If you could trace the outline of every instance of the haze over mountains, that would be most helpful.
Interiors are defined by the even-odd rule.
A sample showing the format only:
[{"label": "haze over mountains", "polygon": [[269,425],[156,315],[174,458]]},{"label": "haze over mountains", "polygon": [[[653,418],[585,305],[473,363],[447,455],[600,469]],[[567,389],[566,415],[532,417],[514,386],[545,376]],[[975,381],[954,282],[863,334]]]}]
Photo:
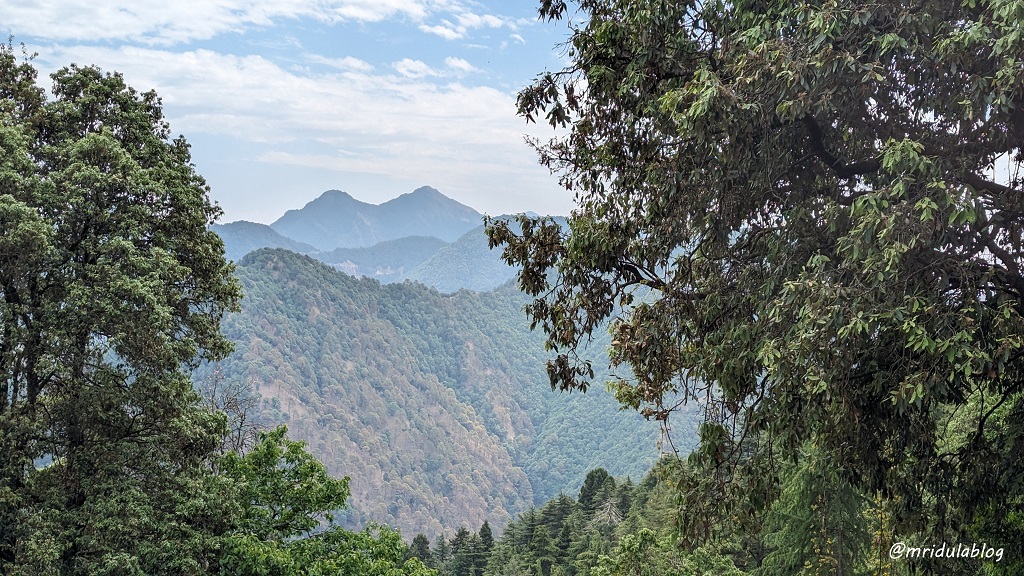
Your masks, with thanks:
[{"label": "haze over mountains", "polygon": [[[266,427],[287,422],[291,436],[305,441],[334,475],[352,477],[352,506],[342,518],[352,528],[373,520],[397,527],[410,536],[420,531],[431,536],[458,525],[479,526],[485,519],[498,528],[516,515],[561,493],[577,490],[588,470],[602,466],[615,475],[639,478],[657,458],[658,427],[632,412],[623,412],[601,385],[607,377],[606,341],[599,339],[590,348],[597,377],[591,393],[552,393],[544,367],[547,358],[542,334],[530,331],[522,307],[529,299],[508,282],[514,274],[487,245],[478,213],[426,187],[376,207],[339,192],[329,192],[270,226],[241,222],[216,226],[246,292],[241,311],[226,318],[223,330],[236,343],[236,352],[216,367],[218,377],[252,384],[258,396],[258,418]],[[206,366],[195,374],[199,382],[213,377],[215,367]],[[280,231],[316,230],[293,239]],[[383,240],[369,246],[336,244],[365,242],[370,238]]]},{"label": "haze over mountains", "polygon": [[343,248],[371,246],[380,242],[410,236],[434,236],[450,242],[480,224],[482,215],[475,210],[445,196],[433,188],[425,186],[378,205],[364,203],[341,191],[329,190],[299,210],[290,210],[269,226],[283,236],[312,245],[322,251]]},{"label": "haze over mountains", "polygon": [[444,291],[454,291],[463,288],[478,290],[493,289],[514,277],[514,270],[501,262],[499,252],[489,250],[482,226],[483,215],[473,209],[445,196],[435,189],[425,186],[378,205],[361,202],[345,192],[331,189],[300,209],[290,210],[270,225],[247,222],[235,222],[212,227],[225,241],[227,258],[237,261],[250,252],[260,248],[283,248],[315,258],[349,274],[374,278],[384,283],[413,280]]}]

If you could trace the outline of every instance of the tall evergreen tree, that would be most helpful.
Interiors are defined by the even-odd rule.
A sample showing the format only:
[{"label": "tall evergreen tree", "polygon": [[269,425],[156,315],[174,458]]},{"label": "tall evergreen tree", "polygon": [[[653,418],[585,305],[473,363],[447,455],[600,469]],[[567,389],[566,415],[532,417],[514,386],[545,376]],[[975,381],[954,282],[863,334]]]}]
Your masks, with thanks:
[{"label": "tall evergreen tree", "polygon": [[492,530],[486,519],[481,526],[476,536],[477,549],[473,557],[473,562],[474,574],[483,574],[487,566],[489,557],[494,547],[495,542]]},{"label": "tall evergreen tree", "polygon": [[428,567],[433,567],[434,559],[430,547],[429,539],[423,534],[419,532],[413,539],[407,552],[407,558],[417,558],[423,562]]},{"label": "tall evergreen tree", "polygon": [[613,483],[614,481],[605,468],[599,468],[589,471],[580,490],[577,500],[580,505],[585,511],[592,512],[598,503],[595,500],[603,485],[611,479]]},{"label": "tall evergreen tree", "polygon": [[209,465],[209,456],[220,446],[225,430],[224,416],[201,408],[188,374],[200,361],[222,358],[231,347],[219,330],[221,315],[236,307],[240,294],[218,236],[207,229],[221,213],[209,200],[207,186],[191,164],[188,144],[181,138],[172,139],[157,94],[135,92],[119,75],[71,65],[52,74],[51,100],[35,85],[36,71],[28,60],[20,62],[10,45],[0,47],[0,268],[0,523],[0,572],[8,574],[195,574],[210,567],[226,512],[222,486]]},{"label": "tall evergreen tree", "polygon": [[452,559],[452,550],[448,540],[443,534],[439,534],[436,540],[433,552],[433,567],[437,569],[442,576],[451,574],[450,567]]},{"label": "tall evergreen tree", "polygon": [[485,520],[481,526],[478,533],[481,542],[482,548],[485,552],[490,552],[494,544],[494,539],[492,530],[487,520]]},{"label": "tall evergreen tree", "polygon": [[808,446],[803,457],[783,475],[782,490],[779,498],[768,513],[765,526],[765,539],[772,549],[765,559],[760,573],[766,576],[780,576],[792,574],[851,576],[860,572],[870,542],[865,511],[867,502],[840,473],[841,467],[827,460],[821,450],[813,446]]},{"label": "tall evergreen tree", "polygon": [[474,564],[474,558],[476,551],[474,544],[474,538],[475,534],[471,534],[467,528],[463,526],[458,529],[450,542],[452,559],[450,567],[450,573],[454,576],[473,576]]},{"label": "tall evergreen tree", "polygon": [[550,576],[552,567],[555,565],[557,553],[553,540],[546,526],[542,525],[538,525],[534,532],[530,542],[530,549],[534,558],[538,576]]}]

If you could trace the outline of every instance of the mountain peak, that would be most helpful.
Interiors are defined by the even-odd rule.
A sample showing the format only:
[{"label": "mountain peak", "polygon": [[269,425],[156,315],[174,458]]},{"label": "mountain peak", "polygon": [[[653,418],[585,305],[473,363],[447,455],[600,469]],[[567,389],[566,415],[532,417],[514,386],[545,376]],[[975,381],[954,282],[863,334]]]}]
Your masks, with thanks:
[{"label": "mountain peak", "polygon": [[441,203],[461,206],[461,204],[432,187],[428,186],[422,186],[410,192],[402,194],[399,196],[383,203],[382,206],[397,204],[403,204],[411,201]]},{"label": "mountain peak", "polygon": [[421,186],[409,194],[416,195],[422,195],[441,196],[448,197],[445,196],[435,188],[428,186]]},{"label": "mountain peak", "polygon": [[454,241],[467,231],[479,225],[482,216],[471,208],[451,199],[432,187],[424,186],[378,205],[365,203],[340,190],[328,190],[300,210],[290,210],[270,226],[280,234],[311,245],[322,251],[328,251],[337,248],[370,246],[380,242],[410,236],[433,236],[448,242]]},{"label": "mountain peak", "polygon": [[324,192],[318,197],[307,204],[308,205],[320,203],[339,203],[360,202],[346,192],[336,189],[332,189]]}]

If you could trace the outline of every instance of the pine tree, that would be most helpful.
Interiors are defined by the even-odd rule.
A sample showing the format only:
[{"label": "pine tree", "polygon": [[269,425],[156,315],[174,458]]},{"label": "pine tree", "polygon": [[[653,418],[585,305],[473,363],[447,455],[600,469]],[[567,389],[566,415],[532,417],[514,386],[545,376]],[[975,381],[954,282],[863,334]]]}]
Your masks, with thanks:
[{"label": "pine tree", "polygon": [[428,539],[423,533],[418,533],[413,539],[406,554],[407,558],[418,558],[428,567],[434,567],[434,562],[433,554],[430,549],[430,544]]},{"label": "pine tree", "polygon": [[761,572],[766,576],[779,576],[795,574],[810,576],[852,576],[866,564],[866,553],[870,540],[864,514],[866,502],[841,475],[841,469],[836,463],[827,461],[820,449],[810,446],[805,449],[804,456],[783,475],[782,492],[768,514],[765,525],[765,542],[773,549],[764,560]]}]

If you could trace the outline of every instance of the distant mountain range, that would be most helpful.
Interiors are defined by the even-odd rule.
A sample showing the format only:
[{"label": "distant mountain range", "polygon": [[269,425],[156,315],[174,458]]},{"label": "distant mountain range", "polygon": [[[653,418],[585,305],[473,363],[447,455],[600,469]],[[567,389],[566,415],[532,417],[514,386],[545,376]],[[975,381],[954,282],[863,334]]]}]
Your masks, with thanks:
[{"label": "distant mountain range", "polygon": [[361,202],[345,192],[331,189],[299,209],[289,211],[271,225],[240,221],[211,227],[224,241],[228,258],[237,261],[258,248],[282,248],[310,256],[349,274],[373,278],[383,283],[413,280],[445,292],[467,289],[479,291],[492,290],[512,279],[516,271],[501,260],[499,251],[489,249],[482,224],[483,214],[444,195],[435,189],[425,186],[378,205]]},{"label": "distant mountain range", "polygon": [[366,247],[385,241],[411,236],[434,236],[449,243],[480,224],[482,215],[475,210],[445,196],[433,188],[424,186],[379,205],[364,203],[341,191],[335,190],[328,191],[302,208],[289,211],[269,226],[281,235],[313,246],[322,252],[340,248]]},{"label": "distant mountain range", "polygon": [[245,221],[237,221],[226,224],[216,224],[211,227],[224,241],[226,256],[229,260],[237,261],[250,252],[262,248],[283,248],[299,253],[308,253],[318,251],[315,247],[283,236],[267,225]]}]

